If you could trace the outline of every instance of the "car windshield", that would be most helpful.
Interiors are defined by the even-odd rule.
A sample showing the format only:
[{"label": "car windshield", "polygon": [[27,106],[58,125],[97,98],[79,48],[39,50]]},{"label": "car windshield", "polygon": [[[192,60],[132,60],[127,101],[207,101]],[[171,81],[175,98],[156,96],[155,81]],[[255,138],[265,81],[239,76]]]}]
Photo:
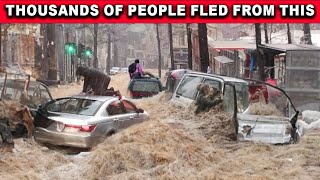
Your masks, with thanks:
[{"label": "car windshield", "polygon": [[104,102],[94,100],[82,99],[72,98],[68,98],[66,99],[61,99],[54,102],[48,105],[47,110],[52,112],[56,112],[81,115],[89,116],[93,116],[95,115],[102,104]]},{"label": "car windshield", "polygon": [[149,92],[158,93],[160,92],[160,88],[158,83],[157,82],[147,81],[136,81],[133,85],[132,90],[138,92]]},{"label": "car windshield", "polygon": [[289,118],[293,115],[295,115],[296,111],[292,104],[291,103],[288,97],[284,92],[277,88],[273,87],[269,84],[255,81],[247,81],[249,82],[248,87],[249,95],[248,100],[249,98],[249,104],[248,108],[244,108],[243,110],[245,114],[256,115],[272,116],[285,117]]}]

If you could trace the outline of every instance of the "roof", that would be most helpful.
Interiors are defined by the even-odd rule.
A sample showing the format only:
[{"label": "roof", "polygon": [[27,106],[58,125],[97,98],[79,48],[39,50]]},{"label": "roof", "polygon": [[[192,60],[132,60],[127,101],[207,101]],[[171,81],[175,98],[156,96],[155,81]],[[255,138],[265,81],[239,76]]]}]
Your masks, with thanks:
[{"label": "roof", "polygon": [[214,57],[217,61],[223,63],[224,64],[228,63],[232,63],[235,61],[225,56],[217,56],[215,57]]},{"label": "roof", "polygon": [[213,74],[204,73],[200,72],[193,71],[186,73],[189,74],[193,74],[205,76],[214,77],[222,79],[227,82],[234,82],[247,83],[247,81],[244,81],[246,80],[231,77],[219,75]]},{"label": "roof", "polygon": [[210,38],[208,38],[208,46],[209,44],[210,48],[217,49],[256,49],[256,45],[257,44],[242,40],[228,41],[215,41]]},{"label": "roof", "polygon": [[117,97],[111,96],[102,96],[86,95],[75,95],[70,97],[73,97],[71,98],[86,99],[98,101],[106,101]]},{"label": "roof", "polygon": [[320,50],[320,47],[315,46],[311,45],[303,44],[261,44],[263,45],[259,45],[259,47],[281,51],[300,50]]}]

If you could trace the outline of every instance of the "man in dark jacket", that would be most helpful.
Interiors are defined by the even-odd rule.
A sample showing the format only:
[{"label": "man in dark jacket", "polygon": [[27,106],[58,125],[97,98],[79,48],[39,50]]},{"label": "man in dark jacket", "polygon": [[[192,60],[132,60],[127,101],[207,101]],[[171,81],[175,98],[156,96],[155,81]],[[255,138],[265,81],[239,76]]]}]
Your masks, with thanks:
[{"label": "man in dark jacket", "polygon": [[201,112],[205,112],[210,110],[211,108],[215,107],[222,102],[222,99],[220,91],[215,88],[210,87],[210,85],[208,84],[199,84],[197,88],[199,92],[199,95],[196,101],[196,104],[197,108],[195,112],[197,114]]},{"label": "man in dark jacket", "polygon": [[108,88],[111,79],[109,76],[102,72],[94,68],[84,67],[86,66],[81,66],[77,68],[76,74],[79,78],[79,76],[83,76],[84,78],[84,83],[82,92],[84,93],[88,93],[91,88],[94,94],[95,95],[103,95]]}]

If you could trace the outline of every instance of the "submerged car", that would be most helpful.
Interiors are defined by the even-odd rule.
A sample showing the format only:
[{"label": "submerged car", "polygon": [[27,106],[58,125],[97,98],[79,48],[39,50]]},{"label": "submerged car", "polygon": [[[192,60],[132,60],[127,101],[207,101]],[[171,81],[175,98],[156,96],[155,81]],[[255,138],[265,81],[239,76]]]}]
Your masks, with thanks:
[{"label": "submerged car", "polygon": [[[298,114],[289,97],[282,89],[261,81],[242,79],[196,72],[189,72],[183,77],[173,95],[170,102],[183,106],[187,106],[196,100],[199,95],[197,88],[197,85],[201,83],[208,83],[209,85],[218,89],[223,93],[223,103],[224,111],[230,114],[234,119],[235,132],[236,132],[238,141],[255,141],[274,144],[284,144],[297,142],[298,138],[298,133],[295,125],[297,120]],[[262,87],[253,92],[251,87],[258,87]]]},{"label": "submerged car", "polygon": [[101,142],[107,137],[117,132],[134,124],[142,122],[148,118],[148,113],[143,110],[138,108],[126,98],[120,99],[114,96],[93,96],[79,95],[76,96],[61,98],[53,100],[43,105],[37,110],[35,118],[35,127],[34,136],[36,141],[49,144],[85,148],[90,148],[95,146]]},{"label": "submerged car", "polygon": [[190,70],[184,69],[176,69],[178,70],[173,70],[168,72],[165,77],[166,79],[166,84],[167,92],[171,93],[175,93],[174,92],[176,88],[183,76],[185,74],[189,72],[190,72]]},{"label": "submerged car", "polygon": [[137,99],[147,97],[151,97],[161,92],[166,88],[164,87],[163,87],[161,82],[158,78],[144,77],[142,78],[136,78],[131,80],[128,87],[128,92],[130,97],[134,99]]}]

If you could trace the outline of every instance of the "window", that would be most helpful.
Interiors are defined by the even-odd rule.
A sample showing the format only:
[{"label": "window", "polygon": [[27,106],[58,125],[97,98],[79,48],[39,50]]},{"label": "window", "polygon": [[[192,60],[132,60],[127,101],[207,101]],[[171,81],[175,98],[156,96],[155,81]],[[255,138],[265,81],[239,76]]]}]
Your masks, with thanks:
[{"label": "window", "polygon": [[102,104],[102,102],[98,101],[85,99],[81,99],[71,98],[72,99],[66,98],[68,99],[61,99],[52,103],[47,106],[47,110],[52,112],[56,112],[65,113],[82,115],[89,116],[94,116]]},{"label": "window", "polygon": [[160,92],[160,88],[158,82],[154,82],[150,81],[149,82],[143,81],[138,81],[134,82],[133,86],[132,91],[141,92],[151,92],[156,93]]},{"label": "window", "polygon": [[206,79],[204,82],[204,83],[208,83],[210,86],[215,88],[221,91],[221,83],[219,81],[210,79]]},{"label": "window", "polygon": [[110,103],[107,108],[106,110],[107,110],[108,115],[112,116],[120,114],[124,114],[125,112],[120,101],[115,101],[111,103]]},{"label": "window", "polygon": [[193,99],[194,100],[196,96],[197,92],[197,85],[200,84],[203,78],[201,77],[186,76],[182,81],[182,82],[177,91],[177,94],[187,98]]},{"label": "window", "polygon": [[126,113],[137,113],[136,110],[136,109],[135,105],[128,101],[124,100],[122,102],[126,111]]}]

